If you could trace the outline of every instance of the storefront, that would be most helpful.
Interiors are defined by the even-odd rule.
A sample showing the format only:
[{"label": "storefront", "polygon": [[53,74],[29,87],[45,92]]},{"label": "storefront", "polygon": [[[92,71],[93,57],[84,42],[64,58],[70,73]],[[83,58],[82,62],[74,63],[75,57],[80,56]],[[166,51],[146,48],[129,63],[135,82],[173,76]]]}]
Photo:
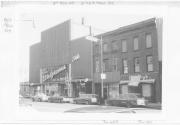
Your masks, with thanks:
[{"label": "storefront", "polygon": [[131,76],[130,75],[129,80],[121,80],[119,86],[119,93],[122,94],[133,93],[137,95],[141,96],[149,100],[150,101],[152,101],[154,98],[154,91],[155,79],[152,78],[148,75],[135,75],[137,76],[133,75],[135,76]]},{"label": "storefront", "polygon": [[84,79],[76,79],[72,80],[72,97],[78,97],[80,93],[89,94],[93,93],[92,92],[92,81],[86,78]]},{"label": "storefront", "polygon": [[40,74],[42,86],[42,91],[47,95],[54,95],[56,93],[60,95],[61,96],[67,96],[67,92],[66,88],[68,87],[66,87],[68,84],[68,66],[66,65],[62,65],[64,66],[60,66],[52,67],[43,68],[40,70]]}]

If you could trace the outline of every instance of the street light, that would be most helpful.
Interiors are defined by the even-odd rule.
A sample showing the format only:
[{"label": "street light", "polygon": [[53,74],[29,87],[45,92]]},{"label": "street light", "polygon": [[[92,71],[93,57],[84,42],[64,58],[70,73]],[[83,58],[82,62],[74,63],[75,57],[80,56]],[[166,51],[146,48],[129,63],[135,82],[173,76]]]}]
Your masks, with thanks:
[{"label": "street light", "polygon": [[69,77],[68,84],[68,96],[71,96],[71,92],[72,92],[71,88],[72,76],[72,63],[73,63],[79,60],[80,59],[80,55],[78,52],[77,54],[73,56],[71,62],[69,64],[68,79]]},{"label": "street light", "polygon": [[104,95],[103,90],[103,81],[106,77],[106,76],[103,72],[103,48],[102,39],[102,35],[100,39],[97,38],[93,36],[87,36],[86,39],[91,41],[94,42],[100,42],[101,54],[101,94],[102,100]]}]

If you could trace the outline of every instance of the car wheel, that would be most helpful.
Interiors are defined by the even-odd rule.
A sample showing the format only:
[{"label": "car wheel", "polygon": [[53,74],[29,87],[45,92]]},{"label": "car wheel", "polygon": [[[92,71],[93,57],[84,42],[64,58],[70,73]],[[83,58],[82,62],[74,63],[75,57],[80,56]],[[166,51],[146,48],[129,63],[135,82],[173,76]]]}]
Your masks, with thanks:
[{"label": "car wheel", "polygon": [[77,104],[77,101],[74,101],[75,104]]},{"label": "car wheel", "polygon": [[91,103],[88,101],[86,101],[86,104],[89,105]]},{"label": "car wheel", "polygon": [[131,103],[127,103],[126,106],[127,108],[131,108],[132,107]]}]

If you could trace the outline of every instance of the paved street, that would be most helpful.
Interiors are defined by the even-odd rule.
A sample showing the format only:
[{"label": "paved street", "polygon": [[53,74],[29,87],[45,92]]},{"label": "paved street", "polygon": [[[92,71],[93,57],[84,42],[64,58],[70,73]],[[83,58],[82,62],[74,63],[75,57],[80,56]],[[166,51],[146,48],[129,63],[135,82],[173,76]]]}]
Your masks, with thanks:
[{"label": "paved street", "polygon": [[78,104],[62,103],[58,103],[40,102],[33,102],[29,99],[21,99],[20,104],[20,108],[26,109],[24,108],[30,108],[37,111],[46,112],[57,112],[74,113],[160,113],[161,111],[161,110],[146,108],[133,108],[119,107],[111,106],[93,105],[88,105]]}]

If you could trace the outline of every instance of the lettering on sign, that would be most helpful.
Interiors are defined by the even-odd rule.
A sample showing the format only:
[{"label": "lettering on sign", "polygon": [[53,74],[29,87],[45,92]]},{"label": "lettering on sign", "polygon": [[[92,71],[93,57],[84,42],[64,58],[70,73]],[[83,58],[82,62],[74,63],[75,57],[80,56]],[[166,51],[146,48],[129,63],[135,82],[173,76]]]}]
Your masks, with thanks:
[{"label": "lettering on sign", "polygon": [[79,52],[78,54],[72,57],[72,62],[77,61],[80,57]]},{"label": "lettering on sign", "polygon": [[[65,64],[64,66],[57,68],[59,69],[53,70],[51,68],[51,71],[49,71],[51,73],[48,73],[48,70],[49,69],[44,70],[46,69],[41,70],[43,71],[41,75],[42,75],[42,82],[47,81],[45,80],[51,79],[56,75],[61,72],[65,70],[66,68]],[[64,78],[61,78],[53,79],[53,81],[60,80],[65,80],[65,76]]]},{"label": "lettering on sign", "polygon": [[10,17],[6,18],[4,18],[3,22],[4,20],[3,28],[4,26],[4,32],[12,32],[14,26],[13,25],[13,19]]}]

